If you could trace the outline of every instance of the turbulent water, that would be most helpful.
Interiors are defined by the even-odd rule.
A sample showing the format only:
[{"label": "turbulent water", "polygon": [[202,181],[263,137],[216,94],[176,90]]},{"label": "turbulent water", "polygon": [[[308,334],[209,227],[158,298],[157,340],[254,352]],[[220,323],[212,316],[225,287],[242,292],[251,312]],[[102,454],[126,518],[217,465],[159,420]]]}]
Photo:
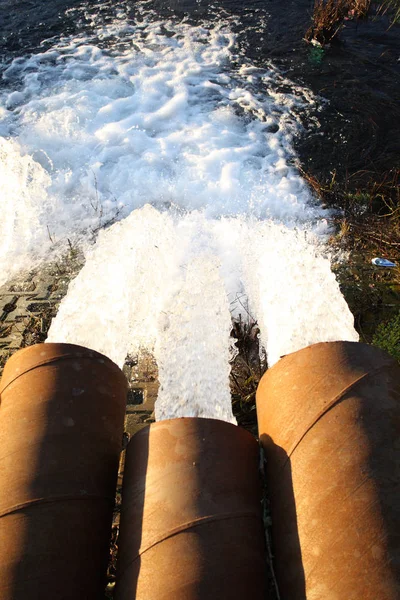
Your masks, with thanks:
[{"label": "turbulent water", "polygon": [[272,65],[257,69],[239,52],[229,22],[190,24],[185,21],[160,21],[143,7],[139,19],[128,18],[122,7],[107,23],[94,11],[91,27],[74,36],[55,39],[47,50],[16,59],[4,67],[0,103],[0,199],[2,210],[0,249],[2,282],[19,272],[65,251],[68,243],[84,249],[86,264],[71,285],[50,330],[49,340],[79,343],[103,352],[122,366],[126,356],[144,347],[153,351],[159,367],[160,391],[156,406],[156,418],[193,415],[215,417],[233,421],[229,389],[231,316],[250,314],[258,323],[270,366],[282,355],[318,341],[357,339],[350,313],[332,273],[324,244],[329,231],[326,213],[316,203],[294,166],[292,142],[299,129],[298,116],[316,101],[310,93],[286,80]]}]

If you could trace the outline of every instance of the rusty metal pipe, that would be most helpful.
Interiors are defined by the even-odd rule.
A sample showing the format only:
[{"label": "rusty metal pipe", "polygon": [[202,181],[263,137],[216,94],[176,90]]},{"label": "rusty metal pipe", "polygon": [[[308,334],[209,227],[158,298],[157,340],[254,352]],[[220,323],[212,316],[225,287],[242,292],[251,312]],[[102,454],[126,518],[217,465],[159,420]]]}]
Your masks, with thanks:
[{"label": "rusty metal pipe", "polygon": [[282,600],[398,600],[400,596],[400,368],[396,361],[380,350],[368,345],[349,342],[319,343],[283,358],[263,376],[257,392],[257,409],[260,438],[266,452],[268,486],[271,500],[273,545],[276,572]]},{"label": "rusty metal pipe", "polygon": [[116,365],[102,355],[82,347],[66,344],[41,344],[18,351],[6,364],[0,386],[0,600],[78,600],[98,600],[103,594],[119,455],[121,448],[126,398],[126,380]]},{"label": "rusty metal pipe", "polygon": [[183,418],[158,422],[140,431],[133,437],[128,446],[125,466],[117,575],[116,600],[221,600],[267,600],[264,538],[260,501],[261,495],[258,467],[258,445],[251,435],[238,427],[218,420],[198,418]]}]

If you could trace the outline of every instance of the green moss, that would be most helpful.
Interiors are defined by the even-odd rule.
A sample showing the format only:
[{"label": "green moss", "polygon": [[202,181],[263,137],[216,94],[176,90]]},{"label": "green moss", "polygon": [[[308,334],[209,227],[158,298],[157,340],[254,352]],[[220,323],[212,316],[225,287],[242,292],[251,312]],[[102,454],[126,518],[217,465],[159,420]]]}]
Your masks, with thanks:
[{"label": "green moss", "polygon": [[372,341],[373,344],[387,351],[393,357],[400,361],[400,310],[399,313],[391,320],[385,323],[381,323],[377,328]]}]

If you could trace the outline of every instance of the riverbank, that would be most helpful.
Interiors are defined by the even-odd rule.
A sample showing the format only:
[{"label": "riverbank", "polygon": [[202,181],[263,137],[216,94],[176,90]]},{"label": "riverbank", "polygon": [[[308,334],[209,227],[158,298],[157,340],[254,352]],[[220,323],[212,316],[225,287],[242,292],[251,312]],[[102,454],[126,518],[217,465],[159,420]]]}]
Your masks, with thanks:
[{"label": "riverbank", "polygon": [[[269,3],[270,19],[267,37],[257,40],[252,32],[252,43],[242,35],[248,54],[253,60],[260,62],[260,55],[270,57],[285,74],[309,88],[319,97],[327,101],[317,116],[319,127],[305,130],[295,145],[303,174],[319,199],[327,207],[333,209],[335,233],[331,238],[332,250],[344,252],[345,259],[333,266],[343,293],[355,318],[355,325],[362,341],[380,343],[382,327],[398,315],[400,307],[400,269],[380,269],[371,264],[372,257],[382,256],[400,263],[400,195],[399,190],[400,166],[400,25],[392,24],[389,12],[382,15],[377,4],[373,5],[370,16],[362,20],[347,20],[343,28],[329,47],[314,46],[305,42],[304,35],[311,21],[312,2],[291,2],[284,10],[276,3]],[[400,347],[400,337],[391,344]]]}]

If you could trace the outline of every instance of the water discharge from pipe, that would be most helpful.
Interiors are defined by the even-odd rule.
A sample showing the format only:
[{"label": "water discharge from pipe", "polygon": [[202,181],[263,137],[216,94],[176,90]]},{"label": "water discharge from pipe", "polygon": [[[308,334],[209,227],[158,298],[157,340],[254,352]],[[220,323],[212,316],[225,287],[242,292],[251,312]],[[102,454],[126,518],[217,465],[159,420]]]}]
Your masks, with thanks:
[{"label": "water discharge from pipe", "polygon": [[66,252],[67,240],[83,249],[87,263],[71,286],[51,327],[49,340],[79,343],[104,353],[121,366],[127,354],[144,347],[153,351],[158,363],[161,387],[156,417],[205,416],[233,421],[229,390],[229,373],[231,317],[247,311],[258,321],[270,365],[282,355],[318,341],[357,340],[351,315],[339,289],[324,249],[329,214],[317,205],[293,164],[292,138],[300,130],[297,116],[316,104],[312,94],[288,81],[271,64],[261,70],[248,62],[238,48],[228,21],[194,26],[186,22],[160,21],[139,4],[141,19],[128,18],[123,2],[114,21],[102,22],[101,11],[93,11],[91,26],[76,36],[52,42],[48,50],[15,60],[2,72],[6,88],[0,93],[0,156],[4,177],[0,177],[3,219],[0,227],[2,280],[10,279],[18,270]]}]

